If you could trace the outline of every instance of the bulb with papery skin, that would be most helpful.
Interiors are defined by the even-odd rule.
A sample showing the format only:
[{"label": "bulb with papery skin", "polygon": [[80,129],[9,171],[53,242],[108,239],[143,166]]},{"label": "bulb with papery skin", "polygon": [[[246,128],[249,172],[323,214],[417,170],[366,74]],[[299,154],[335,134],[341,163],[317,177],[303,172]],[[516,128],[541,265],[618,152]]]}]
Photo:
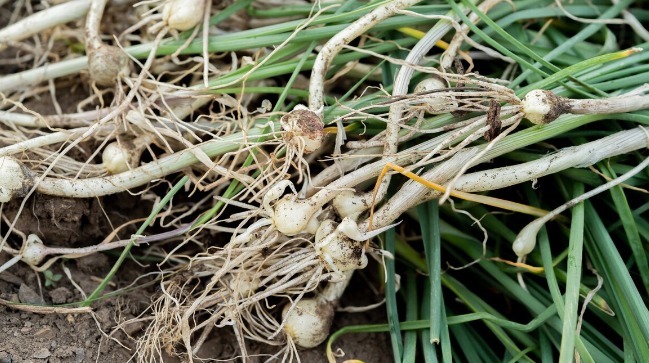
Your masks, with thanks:
[{"label": "bulb with papery skin", "polygon": [[437,77],[431,77],[423,80],[415,86],[414,93],[419,94],[427,93],[427,95],[421,97],[421,105],[429,114],[435,114],[449,111],[458,107],[454,97],[449,99],[448,96],[444,97],[434,92],[434,91],[446,89],[448,86],[445,81]]},{"label": "bulb with papery skin", "polygon": [[163,20],[169,28],[181,31],[188,30],[195,27],[203,20],[205,9],[205,0],[170,0],[165,5],[163,9]]},{"label": "bulb with papery skin", "polygon": [[107,145],[104,150],[102,154],[103,165],[109,173],[113,174],[117,174],[129,170],[129,158],[130,160],[129,152],[122,147],[116,142],[114,142]]},{"label": "bulb with papery skin", "polygon": [[46,255],[45,251],[46,247],[38,236],[34,234],[30,234],[27,238],[25,246],[22,253],[22,261],[30,265],[35,266],[39,264],[43,260]]},{"label": "bulb with papery skin", "polygon": [[93,81],[102,86],[113,86],[121,76],[128,76],[130,71],[129,64],[129,59],[125,52],[118,47],[103,45],[90,51],[88,55],[88,65],[90,75]]},{"label": "bulb with papery skin", "polygon": [[285,333],[292,339],[295,344],[303,348],[313,348],[321,344],[328,336],[333,321],[334,313],[334,308],[333,304],[323,299],[311,298],[304,298],[296,303],[296,305],[291,311],[291,305],[285,306],[282,313],[282,318],[287,319],[284,328]]},{"label": "bulb with papery skin", "polygon": [[0,157],[0,203],[8,202],[16,197],[25,195],[29,190],[33,184],[33,178],[30,171],[21,163],[12,157],[4,156],[6,157]]},{"label": "bulb with papery skin", "polygon": [[321,147],[326,135],[324,131],[324,124],[319,116],[314,112],[302,106],[297,106],[295,109],[283,116],[280,120],[280,124],[285,132],[283,138],[286,143],[302,150],[306,154],[316,151]]},{"label": "bulb with papery skin", "polygon": [[547,90],[532,90],[526,94],[521,103],[523,113],[525,118],[535,124],[545,124],[555,120],[557,118],[565,111],[565,99],[562,98]]},{"label": "bulb with papery skin", "polygon": [[273,220],[273,224],[278,231],[288,236],[292,236],[304,232],[309,225],[312,218],[316,218],[319,210],[310,200],[295,200],[294,195],[287,195],[279,200],[274,207],[272,219]]}]

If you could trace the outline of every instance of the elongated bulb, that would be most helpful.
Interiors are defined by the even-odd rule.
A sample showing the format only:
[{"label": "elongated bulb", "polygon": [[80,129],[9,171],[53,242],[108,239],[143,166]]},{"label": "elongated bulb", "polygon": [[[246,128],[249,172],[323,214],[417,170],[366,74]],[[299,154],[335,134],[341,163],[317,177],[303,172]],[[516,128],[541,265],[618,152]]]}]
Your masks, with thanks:
[{"label": "elongated bulb", "polygon": [[530,223],[521,230],[517,236],[513,244],[513,250],[517,256],[522,257],[527,255],[532,252],[535,247],[537,239],[537,235],[541,228],[546,222],[544,218],[539,218]]}]

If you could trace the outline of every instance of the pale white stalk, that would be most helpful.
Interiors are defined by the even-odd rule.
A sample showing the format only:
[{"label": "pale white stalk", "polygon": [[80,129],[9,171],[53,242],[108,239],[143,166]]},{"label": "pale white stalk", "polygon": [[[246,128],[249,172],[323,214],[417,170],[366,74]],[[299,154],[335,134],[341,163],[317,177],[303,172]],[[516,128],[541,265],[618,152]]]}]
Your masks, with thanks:
[{"label": "pale white stalk", "polygon": [[0,78],[0,93],[11,92],[38,84],[42,82],[76,73],[83,70],[87,69],[88,65],[88,59],[86,56],[46,65],[41,67],[35,68],[5,76]]},{"label": "pale white stalk", "polygon": [[598,99],[566,99],[567,105],[567,112],[574,114],[607,114],[631,112],[644,109],[649,108],[649,95],[635,95],[631,96],[627,95],[620,95],[622,96]]},{"label": "pale white stalk", "polygon": [[101,118],[110,112],[112,108],[105,108],[103,109],[95,110],[79,113],[60,115],[47,115],[43,116],[30,114],[23,114],[14,112],[0,111],[0,122],[11,125],[35,128],[45,128],[43,127],[56,128],[65,127],[67,128],[88,126],[94,121]]},{"label": "pale white stalk", "polygon": [[335,35],[321,48],[313,66],[309,86],[309,109],[320,114],[324,107],[324,79],[328,68],[335,57],[345,45],[349,44],[353,40],[367,31],[380,22],[396,14],[398,10],[404,9],[414,5],[422,0],[395,0],[378,7],[367,14],[361,17],[343,30]]},{"label": "pale white stalk", "polygon": [[0,273],[4,272],[6,270],[21,260],[22,256],[19,254],[7,261],[1,266],[0,267]]},{"label": "pale white stalk", "polygon": [[[550,212],[544,216],[536,219],[521,230],[513,244],[513,249],[519,259],[529,254],[534,248],[536,244],[536,237],[539,231],[543,226],[546,223],[557,216],[564,211],[594,196],[610,189],[622,183],[649,166],[649,157],[638,165],[623,175],[604,184],[571,200]],[[646,148],[646,139],[645,146]]]},{"label": "pale white stalk", "polygon": [[85,24],[85,34],[86,48],[87,52],[94,51],[103,45],[100,36],[100,31],[101,20],[108,0],[90,0],[91,3],[90,8],[87,14]]},{"label": "pale white stalk", "polygon": [[[649,32],[639,20],[631,12],[627,10],[623,10],[622,13],[624,18],[629,26],[634,30],[636,34],[646,42],[649,42]],[[615,5],[620,0],[612,0]]]},{"label": "pale white stalk", "polygon": [[[92,246],[74,248],[56,247],[47,247],[38,236],[34,234],[30,234],[26,240],[22,250],[18,257],[24,262],[35,268],[49,255],[64,255],[65,258],[76,258],[103,251],[124,247],[133,241],[133,239],[116,241],[117,242],[105,243]],[[142,239],[137,243],[147,243],[167,238],[168,234],[164,234],[164,237],[154,236],[146,242]]]},{"label": "pale white stalk", "polygon": [[500,133],[497,137],[492,140],[483,148],[481,152],[476,155],[463,166],[454,177],[455,178],[451,179],[447,185],[447,190],[440,199],[440,204],[443,204],[449,197],[452,191],[455,187],[456,182],[470,167],[477,160],[490,150],[494,146],[502,139],[511,132],[515,130],[520,123],[522,116],[521,114],[517,114],[510,119],[514,119],[513,123],[505,130]]},{"label": "pale white stalk", "polygon": [[[372,228],[379,228],[389,224],[398,218],[409,209],[432,198],[430,189],[416,182],[404,184],[395,195],[385,202],[383,206],[375,212],[372,222]],[[462,150],[455,154],[452,158],[421,175],[421,177],[439,184],[443,184],[450,179],[477,154],[481,151],[481,147],[473,147]],[[369,219],[360,224],[361,229],[367,230],[369,226]],[[434,194],[435,198],[439,197],[439,194]],[[485,160],[480,159],[477,163]]]},{"label": "pale white stalk", "polygon": [[[424,57],[445,34],[453,28],[451,24],[448,20],[439,20],[411,50],[405,60],[405,64],[411,64],[418,65]],[[388,119],[385,130],[384,149],[384,156],[391,155],[397,152],[399,143],[398,137],[402,120],[402,116],[406,106],[400,103],[390,105]],[[392,97],[401,96],[407,94],[410,81],[414,73],[414,68],[404,65],[399,70],[394,83]],[[378,202],[382,200],[387,192],[391,179],[391,175],[387,174],[383,179],[376,194],[375,200]]]},{"label": "pale white stalk", "polygon": [[594,164],[604,159],[624,154],[647,147],[647,136],[643,127],[630,130],[622,131],[603,138],[577,146],[565,148],[557,152],[536,160],[516,165],[486,170],[465,175],[459,178],[455,184],[455,189],[468,192],[474,192],[499,189],[529,181],[570,168],[583,168]]},{"label": "pale white stalk", "polygon": [[[518,165],[477,172],[464,175],[457,180],[454,189],[459,191],[474,192],[498,189],[529,181],[573,167],[586,167],[607,158],[648,147],[647,136],[644,127],[620,132],[592,142],[575,147],[571,147],[537,160]],[[379,227],[389,224],[407,210],[426,201],[439,198],[440,193],[433,191],[418,183],[412,182],[402,188],[380,209],[375,213],[372,225]],[[476,165],[491,159],[504,153],[500,151],[488,153],[475,161],[474,156],[480,152],[480,146],[463,150],[448,161],[423,174],[421,178],[443,184],[452,177],[470,161],[474,160],[471,165]],[[367,221],[362,224],[360,228],[366,227]]]},{"label": "pale white stalk", "polygon": [[344,277],[340,280],[336,282],[332,282],[328,284],[323,290],[320,295],[321,298],[327,301],[332,302],[337,304],[338,300],[341,298],[353,275],[353,270],[344,273]]},{"label": "pale white stalk", "polygon": [[56,26],[81,18],[86,14],[90,7],[91,0],[74,0],[50,7],[25,18],[0,30],[0,51],[7,49],[7,42],[13,42],[22,40]]},{"label": "pale white stalk", "polygon": [[[87,198],[118,193],[143,185],[151,181],[181,170],[198,162],[196,157],[191,149],[181,151],[122,173],[106,177],[71,180],[46,177],[36,185],[36,189],[39,193],[51,195],[78,198]],[[210,157],[237,150],[243,142],[241,135],[237,134],[219,139],[209,141],[195,146]],[[246,137],[257,137],[262,134],[261,130],[256,128],[249,131]]]},{"label": "pale white stalk", "polygon": [[[45,146],[59,143],[74,139],[83,135],[88,129],[88,127],[55,132],[41,136],[36,137],[15,143],[15,144],[6,146],[0,149],[0,156],[7,156]],[[98,130],[101,132],[108,132],[114,129],[114,126],[106,126]]]},{"label": "pale white stalk", "polygon": [[[129,171],[108,177],[69,180],[44,177],[36,189],[39,193],[68,197],[84,198],[117,193],[145,184],[152,180],[180,170],[197,162],[192,149],[186,149]],[[77,140],[87,134],[90,128],[80,128],[67,131],[58,132],[34,138],[0,149],[0,156],[6,156],[39,147],[71,140]],[[195,146],[211,157],[236,150],[242,145],[243,137],[240,133],[209,141]],[[247,132],[247,137],[258,137],[262,135],[262,129],[254,128]],[[95,132],[108,132],[114,129],[114,126],[102,126],[94,129]]]}]

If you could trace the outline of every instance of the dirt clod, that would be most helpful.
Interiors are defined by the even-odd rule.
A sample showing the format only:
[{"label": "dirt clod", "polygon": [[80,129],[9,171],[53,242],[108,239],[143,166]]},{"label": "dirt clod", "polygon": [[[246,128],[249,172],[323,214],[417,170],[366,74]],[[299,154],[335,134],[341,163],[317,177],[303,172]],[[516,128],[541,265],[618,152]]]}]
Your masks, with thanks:
[{"label": "dirt clod", "polygon": [[49,292],[49,295],[51,299],[53,304],[63,304],[67,302],[73,295],[73,294],[70,290],[65,287],[59,287]]},{"label": "dirt clod", "polygon": [[21,284],[18,293],[19,300],[23,303],[37,305],[44,305],[45,303],[42,297],[35,291],[30,287],[25,284]]},{"label": "dirt clod", "polygon": [[[36,194],[27,203],[16,223],[15,228],[22,231],[26,234],[37,234],[46,244],[64,246],[91,242],[101,236],[100,221],[102,214],[99,203],[96,199],[79,199],[65,198]],[[22,201],[11,201],[2,212],[13,221]]]},{"label": "dirt clod", "polygon": [[34,358],[41,359],[45,359],[51,356],[51,352],[46,348],[41,348],[37,350],[36,350],[32,356]]}]

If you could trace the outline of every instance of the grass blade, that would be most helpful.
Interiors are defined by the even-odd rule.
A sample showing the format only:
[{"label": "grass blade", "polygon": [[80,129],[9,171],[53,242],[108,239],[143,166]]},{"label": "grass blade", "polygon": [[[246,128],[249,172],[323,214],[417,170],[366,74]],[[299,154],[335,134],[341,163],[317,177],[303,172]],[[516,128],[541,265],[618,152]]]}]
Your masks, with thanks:
[{"label": "grass blade", "polygon": [[610,302],[622,325],[623,336],[630,340],[637,359],[641,361],[649,355],[649,312],[619,253],[613,241],[601,219],[591,204],[586,203],[586,227],[590,237],[586,241],[586,247],[597,269],[604,277],[604,285],[611,298]]},{"label": "grass blade", "polygon": [[[399,362],[402,360],[403,352],[403,344],[399,320],[398,309],[396,298],[396,280],[395,261],[392,259],[385,259],[386,282],[385,289],[386,308],[388,324],[390,328],[390,336],[393,352],[394,362]],[[390,229],[384,233],[385,239],[385,250],[394,255],[396,242],[396,233],[394,229]]]},{"label": "grass blade", "polygon": [[[570,230],[567,277],[562,335],[559,362],[564,363],[572,362],[575,351],[575,341],[577,321],[579,311],[579,295],[581,278],[584,228],[584,211],[583,202],[572,207],[572,216]],[[575,183],[574,198],[584,193],[584,186],[580,183]]]}]

